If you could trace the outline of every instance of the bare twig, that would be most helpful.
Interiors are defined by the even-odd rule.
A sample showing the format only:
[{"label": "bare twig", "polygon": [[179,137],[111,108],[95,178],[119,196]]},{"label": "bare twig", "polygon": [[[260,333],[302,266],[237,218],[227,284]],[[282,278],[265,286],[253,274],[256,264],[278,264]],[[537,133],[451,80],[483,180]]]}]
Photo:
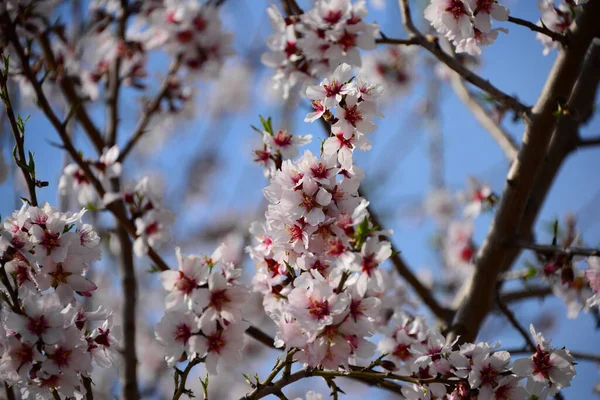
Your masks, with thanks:
[{"label": "bare twig", "polygon": [[450,83],[453,90],[458,97],[469,109],[480,124],[488,131],[490,135],[498,144],[503,151],[509,162],[515,161],[518,153],[518,146],[510,135],[490,117],[489,113],[469,91],[458,73],[451,74]]},{"label": "bare twig", "polygon": [[245,332],[246,334],[268,347],[279,350],[284,350],[279,348],[275,347],[274,343],[274,339],[260,329],[253,326],[250,326]]},{"label": "bare twig", "polygon": [[566,36],[556,32],[552,31],[544,26],[539,26],[529,21],[520,18],[509,16],[508,21],[514,24],[522,26],[530,29],[535,32],[541,33],[547,36],[560,43],[564,46],[569,42]]},{"label": "bare twig", "polygon": [[592,138],[580,138],[577,144],[577,147],[581,148],[597,146],[600,146],[600,137],[596,137]]},{"label": "bare twig", "polygon": [[181,55],[173,60],[169,68],[168,72],[161,85],[158,92],[152,101],[146,105],[141,117],[135,129],[133,134],[120,153],[119,158],[119,162],[122,162],[131,151],[136,144],[146,132],[147,125],[150,121],[152,116],[158,109],[162,100],[166,95],[172,83],[172,79],[177,72],[181,64]]},{"label": "bare twig", "polygon": [[526,118],[531,108],[523,104],[516,98],[505,93],[493,85],[487,80],[485,80],[465,67],[457,60],[449,54],[443,51],[439,45],[436,38],[432,36],[424,36],[416,27],[412,19],[408,0],[399,0],[399,4],[401,12],[403,25],[409,35],[409,39],[416,41],[419,45],[427,50],[450,68],[460,75],[464,79],[488,93],[495,99],[502,104],[513,110],[522,117]]},{"label": "bare twig", "polygon": [[[106,146],[111,147],[116,143],[118,122],[118,114],[119,94],[121,82],[120,76],[121,56],[116,56],[109,66],[107,95],[106,99],[107,105],[107,114],[106,118],[107,122],[105,138]],[[129,16],[128,4],[127,0],[120,0],[121,13],[118,18],[116,36],[122,45],[126,45],[125,33],[127,20]]]},{"label": "bare twig", "polygon": [[[61,89],[67,98],[70,104],[75,108],[74,112],[77,119],[87,134],[98,153],[101,153],[104,146],[101,133],[96,126],[87,112],[79,96],[75,87],[75,83],[69,75],[65,73],[58,81]],[[58,69],[57,63],[51,46],[46,33],[40,33],[37,37],[43,52],[48,68],[54,72]],[[29,77],[28,73],[25,74]]]},{"label": "bare twig", "polygon": [[551,287],[539,286],[528,288],[522,290],[518,290],[508,291],[501,293],[500,298],[503,303],[507,304],[519,302],[527,299],[536,298],[543,298],[552,294],[553,292]]},{"label": "bare twig", "polygon": [[569,98],[581,70],[586,52],[599,29],[594,17],[600,13],[600,2],[590,2],[585,5],[577,22],[573,24],[569,47],[560,52],[538,101],[532,111],[532,118],[525,131],[521,149],[509,172],[503,194],[486,239],[475,258],[476,267],[470,283],[461,294],[462,302],[453,322],[454,326],[447,339],[453,341],[459,334],[461,341],[473,341],[476,337],[482,322],[492,306],[494,289],[498,276],[505,268],[506,250],[510,247],[509,238],[519,232],[530,195],[546,159],[548,145],[557,122],[556,112],[559,98]]},{"label": "bare twig", "polygon": [[416,38],[402,39],[383,37],[381,38],[376,39],[376,43],[379,44],[405,45],[409,46],[412,45],[418,45],[421,43]]},{"label": "bare twig", "polygon": [[530,335],[523,326],[519,323],[514,314],[502,300],[498,294],[496,301],[499,309],[505,316],[514,328],[520,333],[524,340],[527,346],[531,351],[535,351],[535,343]]},{"label": "bare twig", "polygon": [[514,244],[521,248],[531,250],[537,253],[545,254],[549,254],[562,253],[567,255],[590,256],[600,256],[600,249],[594,248],[570,247],[554,246],[550,245],[530,244],[522,241],[518,241]]}]

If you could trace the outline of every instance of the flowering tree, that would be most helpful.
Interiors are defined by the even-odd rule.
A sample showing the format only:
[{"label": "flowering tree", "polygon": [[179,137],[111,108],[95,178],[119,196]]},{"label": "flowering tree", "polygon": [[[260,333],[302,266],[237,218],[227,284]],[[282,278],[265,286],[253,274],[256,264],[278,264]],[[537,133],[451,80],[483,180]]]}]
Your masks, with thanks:
[{"label": "flowering tree", "polygon": [[[536,240],[535,223],[561,165],[574,150],[599,144],[599,138],[584,138],[579,129],[591,119],[600,75],[600,0],[540,0],[538,22],[518,18],[499,0],[433,0],[426,2],[398,1],[405,38],[391,38],[369,16],[366,1],[335,0],[283,1],[260,9],[273,25],[260,61],[269,69],[270,96],[283,105],[281,123],[259,115],[246,136],[259,135],[251,153],[264,174],[263,206],[243,219],[198,222],[189,216],[189,224],[206,228],[199,233],[178,235],[199,196],[216,188],[208,176],[219,159],[214,143],[243,146],[224,137],[224,127],[237,107],[248,102],[251,67],[233,64],[236,29],[221,20],[225,8],[236,0],[93,0],[86,4],[53,0],[9,0],[0,5],[0,95],[5,108],[1,128],[11,133],[12,167],[1,158],[0,179],[10,173],[21,203],[0,228],[1,283],[0,372],[7,399],[181,398],[186,397],[258,399],[272,396],[285,399],[308,378],[319,378],[329,389],[304,391],[301,399],[352,398],[358,388],[371,387],[393,397],[411,399],[530,399],[563,398],[561,390],[570,386],[580,362],[600,362],[594,351],[572,351],[545,338],[543,320],[527,328],[513,311],[522,300],[553,295],[565,302],[569,319],[583,313],[599,319],[600,249],[585,244],[573,216],[553,222],[549,241]],[[425,70],[426,100],[419,117],[429,121],[432,190],[420,207],[435,223],[438,269],[434,280],[410,268],[393,240],[389,219],[377,211],[367,194],[393,188],[388,178],[375,176],[371,185],[360,160],[377,143],[388,105],[415,85]],[[443,149],[436,108],[442,84],[448,84],[500,147],[509,164],[504,188],[495,193],[489,185],[471,177],[465,189],[453,194],[443,180]],[[544,54],[558,53],[539,98],[530,106],[476,74],[486,46],[510,38],[507,27],[512,24],[534,31]],[[166,146],[165,136],[199,114],[199,103],[211,116],[211,137],[205,139],[180,194],[171,199],[146,170],[156,158],[141,155]],[[56,147],[65,155],[59,181],[51,182],[48,170],[29,149],[41,141],[33,125],[37,121],[54,136],[46,151]],[[491,342],[478,338],[486,317],[499,313],[522,345],[506,349],[493,334]],[[483,242],[476,244],[474,223],[484,214],[492,216]],[[294,135],[290,124],[295,111],[303,114],[305,131],[314,128],[314,135]],[[502,126],[506,115],[525,129],[521,141],[514,140]],[[55,185],[60,198],[55,205],[40,200]],[[216,238],[222,242],[202,256],[188,253],[212,245]],[[166,168],[169,179],[176,179],[180,163]],[[526,263],[518,258],[524,249],[535,257]],[[128,111],[132,101],[139,103],[139,116]],[[245,260],[256,268],[244,272]],[[121,282],[113,280],[117,264]]]}]

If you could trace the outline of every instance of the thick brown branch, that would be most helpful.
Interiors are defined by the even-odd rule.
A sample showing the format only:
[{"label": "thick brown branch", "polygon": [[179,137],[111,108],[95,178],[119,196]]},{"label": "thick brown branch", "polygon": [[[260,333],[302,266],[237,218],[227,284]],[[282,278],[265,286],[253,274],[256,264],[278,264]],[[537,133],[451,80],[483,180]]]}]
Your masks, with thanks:
[{"label": "thick brown branch", "polygon": [[164,79],[155,97],[146,106],[132,136],[120,152],[119,162],[122,162],[132,150],[136,144],[146,132],[146,129],[154,113],[159,109],[161,101],[164,99],[172,83],[172,79],[179,69],[181,62],[181,57],[177,57],[170,65],[167,75]]},{"label": "thick brown branch", "polygon": [[519,155],[509,172],[501,201],[485,241],[481,247],[475,260],[476,268],[470,282],[461,295],[462,299],[461,305],[453,322],[454,328],[447,338],[451,341],[461,334],[460,340],[468,342],[475,340],[483,320],[491,308],[494,290],[498,276],[506,268],[505,263],[507,250],[510,246],[509,239],[520,232],[522,221],[526,212],[527,203],[542,167],[554,129],[557,125],[557,119],[555,115],[560,99],[568,99],[581,70],[586,52],[598,30],[595,17],[600,11],[600,2],[590,2],[584,6],[580,17],[573,25],[569,47],[560,52],[538,101],[532,111],[531,120],[524,133],[523,142]]},{"label": "thick brown branch", "polygon": [[522,103],[517,99],[505,93],[493,85],[487,80],[485,80],[465,67],[457,60],[449,54],[442,50],[436,38],[432,36],[425,36],[416,28],[412,19],[408,0],[399,0],[399,4],[401,12],[403,25],[408,34],[410,40],[414,40],[421,46],[438,58],[438,60],[445,64],[451,69],[457,73],[464,79],[489,94],[500,103],[513,110],[523,118],[527,117],[530,108]]},{"label": "thick brown branch", "polygon": [[563,45],[566,45],[568,41],[566,36],[556,32],[552,31],[545,27],[537,25],[529,21],[520,18],[509,16],[508,21],[514,24],[522,26],[530,29],[535,32],[541,33],[551,38],[555,41],[559,42]]},{"label": "thick brown branch", "polygon": [[469,91],[460,75],[455,73],[451,74],[450,83],[453,90],[460,100],[466,105],[477,120],[489,133],[491,137],[495,140],[503,151],[509,162],[515,161],[519,149],[513,138],[497,123],[493,119],[490,114]]}]

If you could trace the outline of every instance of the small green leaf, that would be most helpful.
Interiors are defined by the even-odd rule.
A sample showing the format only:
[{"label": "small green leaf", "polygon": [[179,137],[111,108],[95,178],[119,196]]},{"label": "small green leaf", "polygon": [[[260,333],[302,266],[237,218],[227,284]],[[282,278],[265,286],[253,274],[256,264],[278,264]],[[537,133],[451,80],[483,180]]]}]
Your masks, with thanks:
[{"label": "small green leaf", "polygon": [[148,273],[158,273],[163,271],[158,267],[156,265],[152,265],[148,270],[145,271]]}]

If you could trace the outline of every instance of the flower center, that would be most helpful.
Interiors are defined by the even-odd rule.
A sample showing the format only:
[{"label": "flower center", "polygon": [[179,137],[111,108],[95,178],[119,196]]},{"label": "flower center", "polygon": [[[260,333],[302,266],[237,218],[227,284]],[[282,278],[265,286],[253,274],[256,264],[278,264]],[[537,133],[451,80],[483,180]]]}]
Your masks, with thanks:
[{"label": "flower center", "polygon": [[191,330],[189,326],[185,324],[182,324],[178,325],[173,335],[173,336],[175,340],[183,343],[187,343],[187,342],[191,336]]},{"label": "flower center", "polygon": [[325,317],[329,315],[329,305],[327,300],[316,300],[310,297],[309,302],[308,310],[310,315],[314,317],[315,319],[320,320],[324,319]]}]

